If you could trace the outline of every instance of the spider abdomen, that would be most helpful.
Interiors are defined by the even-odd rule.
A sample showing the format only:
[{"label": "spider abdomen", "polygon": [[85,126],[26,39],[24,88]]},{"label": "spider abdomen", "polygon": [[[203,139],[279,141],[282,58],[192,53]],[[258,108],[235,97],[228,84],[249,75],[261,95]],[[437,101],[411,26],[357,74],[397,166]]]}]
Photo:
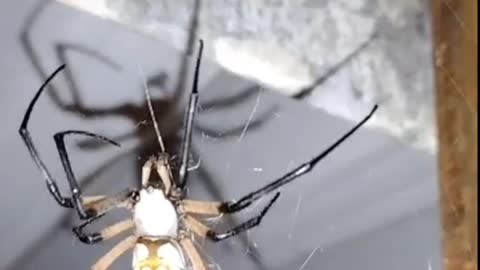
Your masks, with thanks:
[{"label": "spider abdomen", "polygon": [[182,250],[177,243],[167,240],[151,238],[139,238],[133,251],[133,257],[132,266],[133,270],[182,270],[186,269],[186,262]]},{"label": "spider abdomen", "polygon": [[137,235],[141,236],[162,237],[177,237],[178,217],[175,207],[164,194],[162,190],[150,187],[148,188],[141,190],[139,194],[139,201],[134,205],[133,212],[133,216],[136,228]]}]

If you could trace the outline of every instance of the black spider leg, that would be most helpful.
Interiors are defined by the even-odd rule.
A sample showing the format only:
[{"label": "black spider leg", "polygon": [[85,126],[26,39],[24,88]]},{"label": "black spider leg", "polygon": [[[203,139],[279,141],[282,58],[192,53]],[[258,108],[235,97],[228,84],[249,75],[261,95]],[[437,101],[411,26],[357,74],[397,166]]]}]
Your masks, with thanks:
[{"label": "black spider leg", "polygon": [[379,105],[375,105],[369,114],[361,121],[334,143],[321,153],[309,161],[300,165],[280,178],[255,191],[248,194],[236,202],[228,202],[222,205],[222,212],[229,213],[240,211],[248,206],[253,202],[257,200],[267,194],[273,191],[303,175],[311,171],[317,164],[319,162],[329,154],[337,147],[358,130],[374,113],[377,109]]},{"label": "black spider leg", "polygon": [[[105,229],[99,232],[95,232],[89,233],[84,232],[85,227],[104,216],[113,209],[121,207],[125,207],[124,203],[132,199],[138,195],[138,190],[131,190],[127,189],[107,198],[103,202],[106,209],[104,209],[96,215],[89,218],[78,226],[73,227],[72,231],[78,239],[82,242],[86,244],[96,244],[106,239],[104,238],[112,237],[113,235],[108,236],[108,231],[111,227],[116,225],[111,225]],[[102,201],[96,203],[98,204],[102,204]]]},{"label": "black spider leg", "polygon": [[188,29],[188,34],[185,47],[185,53],[181,59],[181,62],[178,71],[177,78],[177,82],[174,89],[174,96],[173,100],[176,101],[180,100],[183,97],[186,79],[189,67],[189,56],[192,55],[194,47],[197,34],[198,26],[199,15],[201,7],[201,0],[194,0],[192,13],[190,19]]},{"label": "black spider leg", "polygon": [[[199,13],[200,15],[201,4],[200,0],[194,0],[192,12],[188,26],[188,33],[185,45],[185,53],[181,59],[181,62],[178,71],[177,82],[174,89],[173,102],[178,104],[183,97],[186,79],[189,66],[189,57],[193,52],[198,29]],[[194,82],[193,87],[184,121],[184,129],[185,127],[184,135],[182,139],[181,150],[181,154],[180,163],[185,167],[181,167],[175,172],[179,174],[174,178],[174,184],[183,190],[185,186],[184,180],[186,179],[188,172],[188,161],[190,153],[191,137],[194,115],[195,117],[195,112],[198,101],[198,89]],[[201,50],[203,50],[203,41],[200,41],[200,50],[197,62],[200,62]],[[191,121],[190,126],[188,126],[191,107],[194,111],[191,115]],[[198,76],[198,66],[195,72],[195,76]]]},{"label": "black spider leg", "polygon": [[199,49],[197,59],[193,84],[192,89],[190,96],[189,102],[185,116],[184,127],[185,128],[184,135],[182,140],[180,160],[181,164],[179,170],[178,187],[184,190],[186,185],[187,180],[188,168],[189,164],[188,163],[190,155],[191,150],[192,132],[193,123],[197,107],[199,95],[198,92],[198,85],[199,71],[200,67],[203,48],[203,42],[201,39],[199,42]]},{"label": "black spider leg", "polygon": [[231,229],[224,233],[218,233],[212,230],[207,232],[207,237],[216,242],[221,241],[236,235],[242,232],[250,229],[259,225],[266,214],[279,197],[281,192],[277,192],[273,198],[269,202],[258,215],[235,227]]},{"label": "black spider leg", "polygon": [[339,71],[340,71],[342,67],[346,66],[348,64],[358,55],[367,48],[368,45],[379,35],[375,31],[366,41],[359,45],[356,49],[351,52],[337,64],[330,68],[310,85],[302,89],[296,94],[292,96],[295,99],[299,99],[299,100],[303,99],[307,97],[314,91],[316,87],[322,84]]},{"label": "black spider leg", "polygon": [[28,129],[28,123],[35,104],[40,96],[42,92],[50,82],[59,72],[65,68],[65,65],[62,65],[55,70],[47,79],[42,85],[37,92],[34,97],[31,101],[27,109],[21,124],[19,131],[20,135],[25,143],[31,156],[35,163],[38,168],[42,173],[46,182],[47,187],[50,193],[54,198],[57,202],[57,203],[63,207],[69,208],[73,208],[74,205],[71,199],[63,196],[61,193],[55,180],[52,176],[43,162],[34,144]]},{"label": "black spider leg", "polygon": [[84,232],[85,227],[104,216],[105,214],[104,212],[103,214],[97,215],[87,219],[87,220],[78,226],[75,226],[72,230],[72,231],[78,239],[80,241],[83,243],[88,244],[96,244],[102,241],[103,241],[103,236],[98,232],[88,233]]},{"label": "black spider leg", "polygon": [[76,209],[78,214],[81,219],[87,219],[98,214],[92,209],[85,209],[83,202],[81,189],[75,176],[72,169],[67,150],[65,145],[64,138],[67,135],[75,134],[79,135],[83,135],[95,138],[109,143],[118,147],[121,147],[118,143],[107,138],[96,134],[84,131],[78,130],[69,130],[61,132],[55,134],[54,138],[63,168],[64,168],[71,191],[72,195],[72,201],[75,209]]}]

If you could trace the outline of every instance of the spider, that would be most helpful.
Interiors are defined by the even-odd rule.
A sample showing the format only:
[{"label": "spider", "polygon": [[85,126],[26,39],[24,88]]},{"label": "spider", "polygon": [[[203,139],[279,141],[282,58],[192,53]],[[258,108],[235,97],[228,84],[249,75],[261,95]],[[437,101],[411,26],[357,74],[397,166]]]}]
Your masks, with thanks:
[{"label": "spider", "polygon": [[[155,127],[161,150],[157,155],[149,158],[142,167],[141,187],[137,189],[127,189],[112,195],[84,196],[72,170],[64,140],[67,135],[83,135],[97,139],[119,146],[115,141],[91,132],[79,130],[68,130],[57,133],[53,136],[64,169],[71,193],[71,198],[62,195],[55,181],[42,161],[31,138],[28,128],[28,123],[35,104],[43,91],[49,83],[66,65],[59,66],[41,86],[28,106],[20,127],[19,132],[27,147],[35,163],[45,178],[48,190],[60,206],[75,209],[77,214],[84,222],[72,229],[76,237],[82,242],[88,244],[95,244],[111,238],[124,232],[133,230],[130,236],[121,241],[102,257],[91,268],[95,270],[107,270],[121,255],[133,248],[132,268],[136,270],[147,269],[163,269],[178,270],[183,269],[206,270],[207,267],[193,241],[194,237],[207,238],[215,242],[222,241],[259,225],[264,217],[280,196],[279,188],[288,183],[309,172],[325,157],[363,125],[377,109],[377,104],[365,118],[323,152],[277,179],[237,200],[223,202],[191,200],[187,198],[186,187],[188,180],[188,165],[191,147],[192,129],[199,97],[198,83],[203,43],[200,39],[193,84],[184,120],[184,131],[180,155],[180,165],[177,172],[173,172],[170,162],[170,157],[165,151],[159,130]],[[224,214],[234,214],[248,207],[254,202],[275,192],[268,202],[259,213],[241,224],[221,233],[204,224],[199,218],[218,216]],[[110,211],[117,208],[126,208],[132,211],[132,217],[109,226],[98,232],[88,233],[84,231],[85,227],[102,217]],[[155,124],[155,117],[147,89],[145,89],[152,120]],[[156,171],[158,177],[151,177],[152,170]]]}]

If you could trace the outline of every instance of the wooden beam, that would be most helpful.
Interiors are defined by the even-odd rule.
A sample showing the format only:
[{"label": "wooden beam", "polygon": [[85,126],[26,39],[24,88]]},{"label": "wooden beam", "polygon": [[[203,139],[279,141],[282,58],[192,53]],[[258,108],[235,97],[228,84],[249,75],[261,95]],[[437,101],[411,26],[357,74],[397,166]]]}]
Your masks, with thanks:
[{"label": "wooden beam", "polygon": [[478,209],[478,168],[477,164],[478,154],[477,148],[478,144],[478,79],[477,75],[478,65],[478,34],[478,4],[477,0],[433,0],[433,24],[435,40],[435,58],[437,97],[437,114],[439,138],[439,173],[440,180],[442,213],[444,265],[444,270],[469,270],[478,269],[478,243],[477,239]]}]

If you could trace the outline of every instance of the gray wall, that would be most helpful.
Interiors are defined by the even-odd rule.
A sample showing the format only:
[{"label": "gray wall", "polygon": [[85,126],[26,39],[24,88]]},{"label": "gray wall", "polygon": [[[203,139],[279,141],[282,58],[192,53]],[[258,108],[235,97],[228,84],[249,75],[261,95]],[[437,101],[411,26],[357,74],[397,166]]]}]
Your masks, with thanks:
[{"label": "gray wall", "polygon": [[[440,269],[440,258],[435,157],[411,149],[392,138],[374,130],[363,129],[326,159],[312,173],[283,188],[282,195],[261,226],[240,237],[217,245],[205,244],[205,250],[222,269]],[[2,76],[0,96],[2,131],[0,135],[0,175],[3,182],[0,195],[1,222],[0,269],[86,269],[119,239],[96,246],[85,246],[74,239],[69,228],[74,220],[69,212],[58,207],[47,193],[43,182],[18,135],[17,130],[27,104],[42,81],[34,69],[19,40],[19,32],[36,1],[0,2],[0,28],[3,35],[0,68]],[[190,192],[192,197],[204,199],[234,199],[257,187],[270,181],[324,149],[354,124],[267,91],[261,91],[255,118],[275,107],[277,111],[263,125],[246,133],[244,137],[195,136],[195,147],[201,158],[201,169],[192,173]],[[173,86],[177,67],[181,54],[159,43],[77,11],[52,3],[43,10],[30,34],[46,73],[51,72],[60,62],[54,54],[53,45],[59,41],[70,42],[94,49],[117,62],[121,70],[115,71],[92,59],[76,53],[69,54],[68,59],[85,103],[100,109],[129,102],[139,105],[143,102],[142,81],[138,65],[147,77],[163,70],[169,74],[167,88]],[[30,127],[44,159],[65,190],[64,177],[51,136],[57,131],[67,129],[85,129],[114,137],[132,130],[139,124],[123,116],[99,118],[89,118],[63,111],[45,94],[37,105]],[[145,142],[137,138],[124,142],[121,149],[81,150],[73,143],[69,144],[76,175],[82,179],[110,159],[122,154],[107,170],[88,185],[86,194],[110,193],[138,183],[138,153],[128,151]],[[205,60],[201,70],[202,102],[235,94],[251,83],[226,72]],[[197,122],[219,132],[246,122],[256,102],[255,95],[245,103],[202,113]],[[63,75],[54,81],[64,99],[72,100]],[[130,258],[126,255],[119,264],[125,264],[119,269],[128,269]],[[247,211],[238,220],[259,211],[257,205],[255,210]],[[151,139],[151,155],[159,150]],[[304,262],[315,249],[310,261],[302,268]],[[210,172],[211,178],[206,177],[205,171]]]}]

